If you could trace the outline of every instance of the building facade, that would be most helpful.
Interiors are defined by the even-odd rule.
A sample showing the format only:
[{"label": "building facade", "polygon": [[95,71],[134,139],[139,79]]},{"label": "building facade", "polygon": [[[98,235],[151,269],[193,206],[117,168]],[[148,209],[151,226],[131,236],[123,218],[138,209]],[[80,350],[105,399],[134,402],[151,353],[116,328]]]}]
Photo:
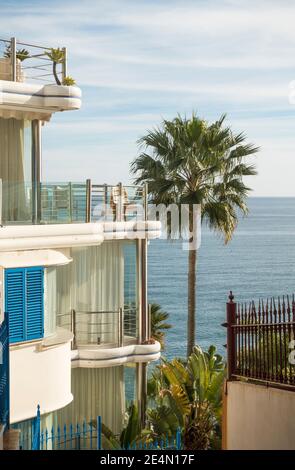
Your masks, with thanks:
[{"label": "building facade", "polygon": [[[47,50],[33,45],[19,44],[14,39],[3,42],[10,53],[0,59],[0,268],[1,304],[0,323],[4,325],[4,313],[9,321],[9,423],[23,425],[33,418],[39,404],[43,421],[48,428],[53,422],[64,423],[101,416],[104,423],[117,433],[122,429],[127,398],[136,400],[143,415],[146,389],[146,368],[148,363],[160,357],[160,344],[150,339],[150,330],[147,291],[147,252],[148,240],[160,236],[159,222],[147,220],[147,189],[143,187],[99,184],[91,173],[86,182],[66,182],[50,183],[42,180],[42,132],[56,112],[79,110],[81,103],[81,90],[76,86],[52,84],[43,84],[39,76],[34,84],[27,71],[31,69],[40,75],[40,67],[34,61],[48,58]],[[60,66],[60,81],[67,84],[66,50],[62,49],[63,56]],[[29,55],[24,62],[17,48],[28,48]]]}]

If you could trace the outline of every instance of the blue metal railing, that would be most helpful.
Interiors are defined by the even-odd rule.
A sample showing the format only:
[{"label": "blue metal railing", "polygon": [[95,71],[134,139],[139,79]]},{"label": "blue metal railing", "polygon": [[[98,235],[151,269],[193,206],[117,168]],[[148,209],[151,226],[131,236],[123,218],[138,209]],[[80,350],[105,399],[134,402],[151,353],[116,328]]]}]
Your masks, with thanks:
[{"label": "blue metal railing", "polygon": [[38,404],[36,417],[31,421],[31,428],[21,432],[20,441],[20,447],[24,450],[102,450],[102,440],[101,436],[102,424],[100,415],[96,419],[96,427],[84,420],[82,423],[79,423],[61,426],[54,426],[49,430],[41,426],[40,408]]},{"label": "blue metal railing", "polygon": [[40,407],[38,404],[37,411],[37,415],[32,424],[33,429],[32,430],[32,450],[40,450],[40,426],[41,422],[40,411]]},{"label": "blue metal railing", "polygon": [[181,450],[182,448],[181,430],[179,427],[176,432],[175,436],[169,436],[168,434],[163,438],[155,439],[154,441],[146,443],[144,442],[135,442],[128,445],[126,450]]},{"label": "blue metal railing", "polygon": [[6,427],[9,423],[9,333],[8,316],[6,313],[4,320],[0,326],[0,424]]},{"label": "blue metal railing", "polygon": [[[102,421],[100,415],[96,419],[95,424],[91,421],[87,423],[85,419],[81,424],[79,423],[61,426],[54,426],[49,430],[46,428],[42,430],[40,414],[40,407],[38,406],[36,417],[32,420],[30,432],[21,432],[20,441],[21,448],[25,450],[103,450],[102,429]],[[126,446],[123,450],[182,450],[182,445],[181,430],[179,427],[173,436],[167,434],[164,438],[155,439],[151,442],[134,442]]]}]

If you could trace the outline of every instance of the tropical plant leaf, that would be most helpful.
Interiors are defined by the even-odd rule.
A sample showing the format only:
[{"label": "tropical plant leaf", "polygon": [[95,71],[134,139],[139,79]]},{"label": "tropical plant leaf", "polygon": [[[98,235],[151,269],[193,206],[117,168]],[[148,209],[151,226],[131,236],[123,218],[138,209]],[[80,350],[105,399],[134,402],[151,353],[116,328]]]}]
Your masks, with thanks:
[{"label": "tropical plant leaf", "polygon": [[140,432],[140,421],[137,407],[135,404],[131,404],[131,405],[129,409],[129,417],[127,425],[123,430],[120,437],[120,442],[123,449],[127,449],[129,445],[133,445],[132,444],[136,439]]}]

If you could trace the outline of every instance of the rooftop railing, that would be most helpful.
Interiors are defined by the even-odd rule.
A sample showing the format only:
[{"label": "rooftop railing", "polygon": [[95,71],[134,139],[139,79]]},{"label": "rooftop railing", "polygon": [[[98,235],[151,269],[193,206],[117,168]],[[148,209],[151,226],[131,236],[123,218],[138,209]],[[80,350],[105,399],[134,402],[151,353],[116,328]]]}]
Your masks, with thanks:
[{"label": "rooftop railing", "polygon": [[[17,82],[31,81],[36,83],[41,82],[56,84],[61,84],[67,76],[67,50],[65,47],[59,48],[53,48],[22,42],[13,37],[9,40],[4,39],[0,39],[0,80],[5,80]],[[57,51],[56,61],[53,60],[52,53],[53,50]]]},{"label": "rooftop railing", "polygon": [[124,186],[120,183],[113,186],[92,184],[91,179],[83,183],[73,182],[51,183],[43,182],[34,184],[25,182],[9,182],[0,180],[0,221],[1,225],[22,224],[44,224],[75,223],[107,221],[113,221],[117,222],[147,219],[147,186]]}]

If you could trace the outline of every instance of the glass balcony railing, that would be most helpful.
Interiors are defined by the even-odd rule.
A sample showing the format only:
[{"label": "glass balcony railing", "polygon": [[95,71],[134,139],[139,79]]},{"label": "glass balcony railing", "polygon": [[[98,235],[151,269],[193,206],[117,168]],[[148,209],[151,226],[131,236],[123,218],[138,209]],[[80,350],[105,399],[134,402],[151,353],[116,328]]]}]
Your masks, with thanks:
[{"label": "glass balcony railing", "polygon": [[41,207],[40,216],[40,223],[44,224],[57,223],[71,223],[86,222],[86,212],[87,190],[86,184],[80,183],[70,183],[40,183],[40,203]]},{"label": "glass balcony railing", "polygon": [[116,186],[92,184],[89,179],[84,183],[71,182],[53,183],[42,182],[34,185],[30,182],[0,182],[0,217],[2,225],[17,224],[43,224],[76,223],[106,221],[146,220],[146,213],[147,205],[146,201],[147,193],[146,187],[136,186],[124,186],[120,183]]}]

